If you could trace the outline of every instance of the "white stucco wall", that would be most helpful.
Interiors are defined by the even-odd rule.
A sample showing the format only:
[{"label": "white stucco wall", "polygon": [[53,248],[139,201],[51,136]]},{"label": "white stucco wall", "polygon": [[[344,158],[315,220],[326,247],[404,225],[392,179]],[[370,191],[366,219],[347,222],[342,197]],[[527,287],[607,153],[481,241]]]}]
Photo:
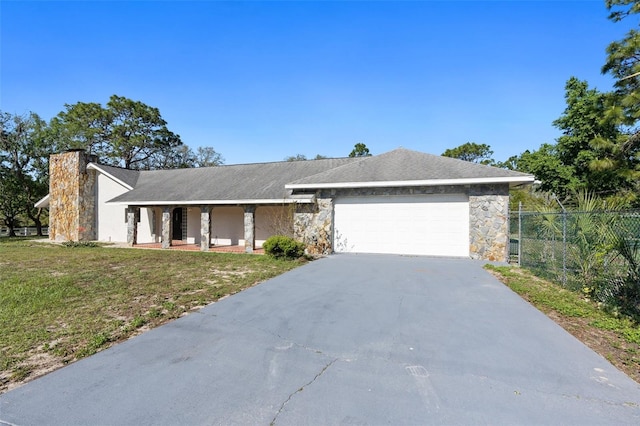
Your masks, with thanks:
[{"label": "white stucco wall", "polygon": [[[137,225],[137,242],[141,244],[146,243],[157,243],[161,242],[161,224],[162,212],[160,208],[140,208],[140,220]],[[154,216],[154,210],[155,212],[155,219]]]},{"label": "white stucco wall", "polygon": [[201,240],[201,226],[200,207],[189,207],[186,209],[187,215],[187,244],[199,244]]},{"label": "white stucco wall", "polygon": [[98,241],[127,242],[127,236],[126,211],[126,206],[120,205],[106,204],[106,202],[128,191],[128,189],[101,173],[97,173],[96,186],[96,213],[97,237]]},{"label": "white stucco wall", "polygon": [[279,234],[283,234],[287,235],[293,233],[293,210],[288,206],[261,206],[256,209],[255,218],[255,229],[256,247],[259,248],[271,236]]},{"label": "white stucco wall", "polygon": [[244,244],[244,210],[240,207],[214,207],[212,211],[212,219],[211,244],[224,246],[225,245],[235,245]]}]

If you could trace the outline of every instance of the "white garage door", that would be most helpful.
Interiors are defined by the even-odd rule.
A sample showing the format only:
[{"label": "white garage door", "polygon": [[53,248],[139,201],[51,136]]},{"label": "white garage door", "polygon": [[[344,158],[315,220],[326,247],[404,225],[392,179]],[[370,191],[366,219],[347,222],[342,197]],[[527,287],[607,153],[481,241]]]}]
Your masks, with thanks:
[{"label": "white garage door", "polygon": [[441,195],[366,197],[351,197],[337,198],[334,203],[334,251],[339,252],[408,254],[442,256],[469,256],[469,212],[468,197],[462,193]]}]

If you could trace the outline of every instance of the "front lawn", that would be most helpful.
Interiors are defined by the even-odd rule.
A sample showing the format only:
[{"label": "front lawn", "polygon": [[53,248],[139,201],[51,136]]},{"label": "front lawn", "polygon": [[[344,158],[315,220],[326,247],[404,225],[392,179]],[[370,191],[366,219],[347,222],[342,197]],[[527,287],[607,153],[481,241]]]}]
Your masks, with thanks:
[{"label": "front lawn", "polygon": [[75,360],[89,355],[150,328],[155,327],[228,295],[233,294],[299,266],[300,262],[274,260],[268,256],[94,247],[65,247],[24,239],[0,238],[0,393]]}]

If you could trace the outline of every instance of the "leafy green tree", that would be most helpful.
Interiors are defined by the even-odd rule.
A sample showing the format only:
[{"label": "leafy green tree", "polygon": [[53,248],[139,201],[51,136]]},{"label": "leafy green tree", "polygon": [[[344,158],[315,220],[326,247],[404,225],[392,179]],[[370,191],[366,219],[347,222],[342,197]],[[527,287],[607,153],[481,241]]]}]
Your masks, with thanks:
[{"label": "leafy green tree", "polygon": [[13,237],[16,236],[15,229],[19,224],[19,216],[24,212],[24,208],[26,201],[25,193],[22,187],[13,174],[7,168],[0,168],[0,213],[4,226],[8,227],[9,231],[9,236]]},{"label": "leafy green tree", "polygon": [[196,159],[192,150],[186,145],[181,145],[177,147],[168,146],[153,152],[148,158],[141,162],[138,168],[146,170],[157,169],[167,169],[190,168],[194,167]]},{"label": "leafy green tree", "polygon": [[544,144],[536,151],[526,151],[519,156],[513,156],[498,166],[533,174],[542,182],[540,190],[554,193],[564,200],[573,192],[584,191],[597,194],[602,197],[625,199],[631,204],[634,199],[634,188],[637,184],[637,180],[634,176],[635,154],[628,156],[629,151],[622,152],[621,147],[625,147],[624,141],[629,137],[622,129],[621,124],[608,113],[609,108],[608,104],[611,94],[603,93],[589,87],[587,82],[571,77],[565,85],[566,107],[561,116],[552,123],[562,131],[562,135],[556,140],[556,144]]},{"label": "leafy green tree", "polygon": [[126,168],[140,168],[136,165],[142,163],[160,151],[179,147],[183,144],[179,136],[168,130],[166,121],[162,118],[158,109],[146,105],[141,102],[113,95],[107,104],[107,115],[110,121],[109,142],[111,149],[109,156]]},{"label": "leafy green tree", "polygon": [[[617,137],[598,137],[594,139],[593,146],[600,150],[600,154],[591,164],[592,168],[602,173],[614,176],[616,182],[620,183],[619,195],[639,204],[638,195],[640,191],[640,132],[637,126],[640,116],[640,34],[638,30],[636,18],[633,26],[622,39],[611,43],[607,48],[607,59],[602,69],[602,73],[608,73],[616,79],[615,91],[608,96],[606,114],[604,118],[617,124],[622,131]],[[606,0],[605,5],[610,12],[609,19],[616,23],[632,17],[640,12],[640,0]]]},{"label": "leafy green tree", "polygon": [[355,143],[354,148],[349,155],[349,157],[353,158],[354,157],[364,157],[371,156],[370,152],[366,145],[363,143]]},{"label": "leafy green tree", "polygon": [[532,174],[541,182],[539,190],[556,194],[561,198],[566,198],[571,192],[576,190],[580,183],[575,178],[572,166],[565,165],[561,160],[558,154],[556,145],[546,144],[542,144],[539,149],[532,152],[527,150],[519,156],[515,157],[511,157],[508,161],[512,164],[513,169],[522,172]]},{"label": "leafy green tree", "polygon": [[52,119],[50,126],[51,139],[57,139],[58,150],[69,148],[82,148],[98,156],[100,160],[109,164],[130,169],[149,169],[162,168],[164,164],[171,163],[171,156],[181,154],[178,150],[183,144],[179,136],[169,130],[158,109],[124,97],[112,95],[104,108],[99,103],[85,103],[79,102],[73,105],[65,105],[65,110]]},{"label": "leafy green tree", "polygon": [[59,113],[56,117],[52,118],[49,124],[48,137],[55,146],[55,151],[62,151],[66,149],[82,149],[101,158],[106,158],[109,154],[109,135],[110,119],[105,109],[98,103],[89,103],[79,102],[73,105],[65,104],[65,110]]},{"label": "leafy green tree", "polygon": [[607,114],[607,104],[608,94],[602,93],[594,89],[589,89],[587,82],[573,77],[567,81],[565,88],[565,97],[567,105],[561,117],[553,122],[554,126],[561,130],[563,135],[557,139],[557,153],[560,161],[563,165],[571,167],[575,180],[580,184],[574,189],[581,189],[605,196],[613,194],[628,186],[625,178],[618,169],[602,166],[603,161],[608,165],[606,158],[611,158],[611,152],[606,147],[607,141],[615,141],[626,137],[621,131],[618,123]]},{"label": "leafy green tree", "polygon": [[26,215],[33,221],[37,228],[38,235],[42,235],[42,226],[43,210],[34,208],[34,204],[48,192],[48,156],[52,150],[45,137],[46,123],[37,114],[33,113],[23,116],[0,112],[0,173],[3,181],[0,190],[0,209],[5,219],[5,224],[10,228],[16,225],[18,216],[22,214]]},{"label": "leafy green tree", "polygon": [[[617,80],[615,84],[618,94],[624,97],[637,93],[640,88],[640,39],[640,33],[637,28],[633,28],[620,40],[610,43],[606,50],[607,56],[606,61],[602,69],[602,73],[609,73]],[[609,19],[615,22],[620,22],[640,12],[640,2],[637,0],[605,0],[606,7],[610,12]],[[625,108],[629,110],[628,113],[637,120],[640,107],[636,102],[626,102]]]},{"label": "leafy green tree", "polygon": [[494,160],[492,158],[493,152],[488,144],[479,144],[472,142],[468,142],[453,149],[448,149],[441,155],[447,157],[456,158],[462,160],[481,164],[490,165],[494,164]]}]

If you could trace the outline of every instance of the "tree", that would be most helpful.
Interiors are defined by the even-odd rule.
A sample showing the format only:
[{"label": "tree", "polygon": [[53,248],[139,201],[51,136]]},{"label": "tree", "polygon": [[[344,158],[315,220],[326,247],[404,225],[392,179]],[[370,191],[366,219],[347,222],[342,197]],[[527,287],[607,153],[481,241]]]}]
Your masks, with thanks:
[{"label": "tree", "polygon": [[[637,27],[629,30],[623,39],[611,43],[607,48],[607,58],[601,72],[610,74],[617,80],[615,84],[615,91],[608,96],[606,114],[605,118],[618,124],[623,131],[615,138],[597,137],[592,144],[600,150],[601,155],[592,162],[592,168],[601,172],[615,175],[618,181],[623,181],[623,190],[629,198],[637,200],[640,189],[640,131],[637,126],[640,115],[640,33]],[[620,22],[640,12],[640,0],[606,0],[605,5],[610,12],[609,19],[615,22]]]},{"label": "tree", "polygon": [[490,159],[494,152],[490,149],[490,146],[485,144],[479,144],[472,142],[468,142],[453,149],[448,149],[441,155],[447,157],[456,158],[462,160],[481,164],[490,165],[494,163],[494,160]]},{"label": "tree", "polygon": [[51,147],[47,145],[47,139],[43,136],[47,125],[37,114],[33,113],[23,116],[0,112],[0,174],[3,182],[0,191],[0,211],[5,219],[5,223],[10,229],[17,224],[17,219],[20,214],[25,214],[33,221],[37,228],[38,235],[42,236],[42,210],[35,208],[34,204],[48,192],[48,156],[51,151]]},{"label": "tree", "polygon": [[214,148],[210,147],[198,147],[198,148],[195,154],[195,160],[194,167],[207,167],[218,166],[224,164],[224,159],[220,153],[216,152]]},{"label": "tree", "polygon": [[0,213],[2,216],[4,225],[8,227],[9,231],[9,236],[13,237],[16,236],[15,229],[19,224],[19,216],[24,211],[25,199],[25,194],[14,175],[9,172],[8,169],[0,169]]},{"label": "tree", "polygon": [[[305,161],[309,159],[303,154],[295,154],[297,155],[285,157],[284,160],[288,162],[297,161]],[[311,160],[315,160],[326,159],[329,157],[320,154],[316,154],[316,156]]]},{"label": "tree", "polygon": [[[512,157],[499,166],[535,174],[542,182],[540,189],[553,192],[563,198],[579,191],[585,191],[609,198],[608,204],[622,202],[631,205],[640,204],[640,132],[637,126],[640,114],[640,32],[632,28],[622,40],[612,42],[607,49],[607,60],[601,71],[617,79],[614,91],[604,93],[589,87],[587,82],[571,77],[565,85],[566,107],[563,114],[552,124],[562,131],[562,136],[558,138],[555,145],[543,144],[538,151],[531,152],[527,151],[519,156]],[[609,18],[616,23],[640,12],[640,0],[605,0],[606,6],[610,12]]]},{"label": "tree", "polygon": [[158,170],[167,169],[190,168],[194,167],[196,159],[192,150],[186,145],[181,145],[177,147],[168,146],[154,152],[145,160],[139,164],[139,168],[145,170]]},{"label": "tree", "polygon": [[106,110],[98,103],[87,103],[79,102],[73,105],[65,104],[65,111],[60,112],[56,117],[52,118],[49,124],[48,137],[55,146],[55,151],[62,151],[66,149],[82,149],[101,158],[106,158],[109,154],[110,150],[108,145],[110,120]]},{"label": "tree", "polygon": [[354,157],[366,157],[371,156],[371,155],[369,150],[364,143],[355,143],[354,148],[349,155],[349,157],[353,158]]},{"label": "tree", "polygon": [[110,121],[109,142],[111,146],[111,152],[109,156],[126,168],[138,168],[137,164],[142,163],[158,151],[175,149],[182,145],[180,137],[168,130],[166,121],[162,118],[158,109],[146,105],[140,102],[113,95],[107,104],[107,115]]},{"label": "tree", "polygon": [[100,160],[114,166],[119,166],[129,169],[146,169],[161,168],[172,155],[181,155],[179,149],[183,144],[179,136],[168,130],[166,121],[162,118],[158,109],[124,97],[112,95],[104,108],[98,103],[85,103],[79,102],[73,105],[65,105],[65,110],[51,121],[51,137],[58,140],[58,150],[69,148],[82,148],[98,156]]},{"label": "tree", "polygon": [[[640,39],[640,32],[636,29],[631,29],[622,40],[611,42],[606,50],[607,56],[606,61],[602,68],[602,72],[611,74],[616,80],[617,94],[624,97],[637,93],[640,88]],[[636,0],[605,0],[606,7],[610,12],[609,19],[615,22],[619,22],[631,16],[640,12],[640,2]],[[640,106],[636,104],[629,103],[626,107],[634,118],[639,119],[637,114]]]},{"label": "tree", "polygon": [[606,149],[606,141],[615,141],[625,136],[621,131],[618,123],[607,114],[607,100],[610,95],[589,88],[587,82],[571,77],[565,85],[565,97],[567,105],[561,117],[554,121],[553,125],[562,131],[563,135],[557,139],[557,153],[560,161],[563,165],[571,167],[576,180],[579,184],[579,189],[603,195],[610,195],[628,187],[626,180],[618,169],[598,166],[605,158],[611,157],[611,150]]},{"label": "tree", "polygon": [[528,150],[516,157],[512,157],[507,161],[513,169],[522,172],[532,174],[541,181],[539,190],[556,194],[561,198],[565,198],[572,192],[578,189],[579,183],[574,174],[573,167],[563,164],[557,152],[557,146],[549,144],[542,144],[539,149],[532,152]]},{"label": "tree", "polygon": [[306,161],[307,159],[305,155],[301,154],[297,154],[293,156],[284,157],[286,158],[284,160],[288,162],[299,161]]},{"label": "tree", "polygon": [[619,122],[609,114],[609,101],[611,94],[603,93],[589,87],[587,82],[571,77],[565,85],[565,93],[566,107],[561,116],[552,123],[563,132],[554,144],[543,144],[537,151],[527,151],[518,156],[510,158],[498,166],[534,174],[542,183],[539,190],[552,192],[565,199],[573,192],[586,191],[604,197],[612,197],[633,202],[637,181],[633,171],[636,166],[635,154],[627,156],[620,151],[629,136],[623,131]]}]

